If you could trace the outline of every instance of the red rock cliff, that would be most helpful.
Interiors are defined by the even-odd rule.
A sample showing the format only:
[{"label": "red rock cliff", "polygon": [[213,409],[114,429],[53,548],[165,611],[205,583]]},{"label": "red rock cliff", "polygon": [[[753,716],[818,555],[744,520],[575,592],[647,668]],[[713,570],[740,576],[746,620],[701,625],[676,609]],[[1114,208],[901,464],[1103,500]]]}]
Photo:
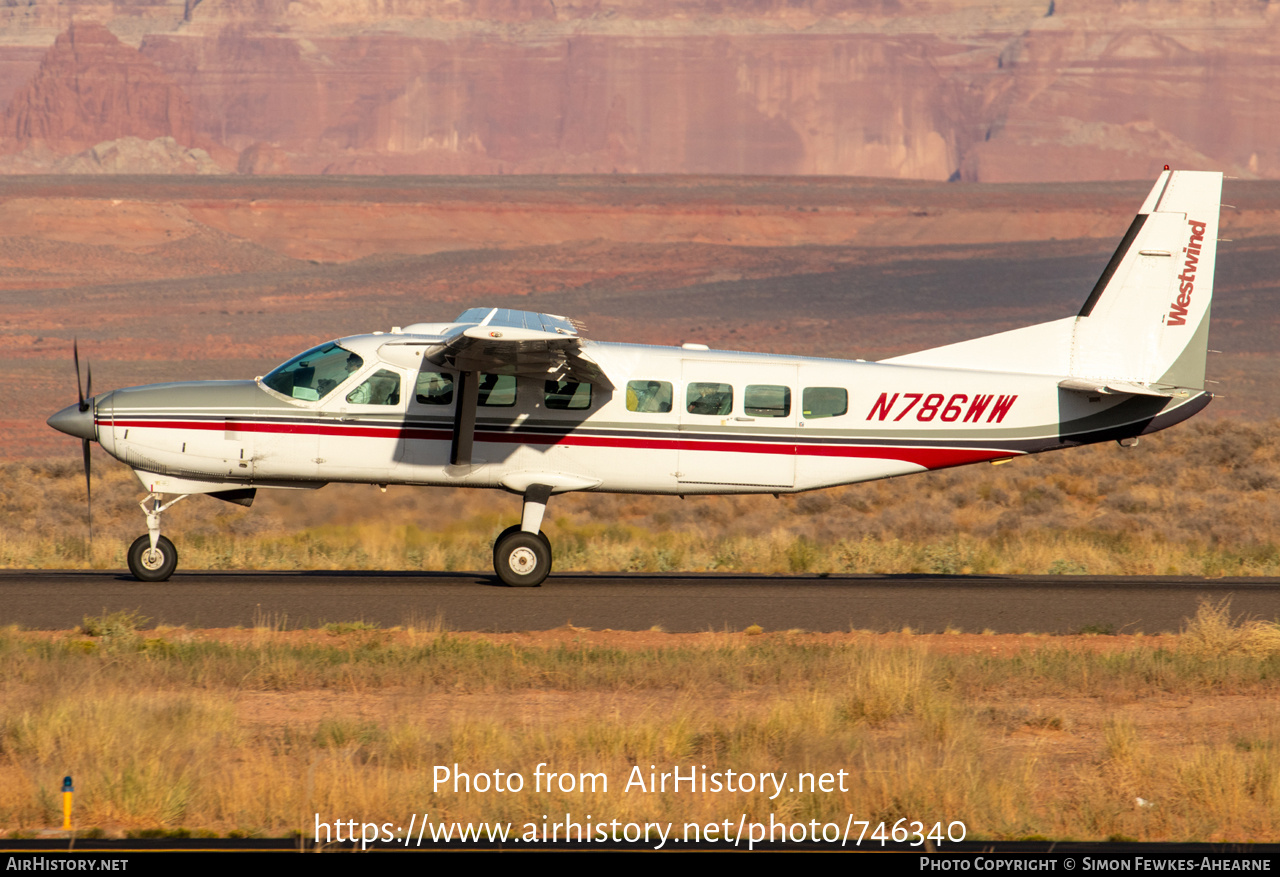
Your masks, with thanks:
[{"label": "red rock cliff", "polygon": [[[1280,67],[1272,63],[1280,33],[1280,3],[1087,0],[945,0],[840,2],[836,0],[400,0],[95,0],[32,0],[26,7],[1,7],[0,100],[9,99],[3,130],[10,151],[41,140],[64,152],[127,134],[226,149],[219,162],[245,171],[416,173],[587,172],[826,174],[982,180],[1147,179],[1164,163],[1280,178]],[[58,36],[68,12],[100,16],[119,42],[99,26],[79,24]],[[35,70],[36,47],[48,51]]]},{"label": "red rock cliff", "polygon": [[7,107],[0,130],[6,151],[17,151],[35,141],[61,152],[74,152],[107,140],[130,136],[147,140],[170,136],[180,143],[190,144],[194,137],[190,102],[171,77],[135,49],[124,45],[104,25],[79,22],[57,37],[31,80],[14,95]]}]

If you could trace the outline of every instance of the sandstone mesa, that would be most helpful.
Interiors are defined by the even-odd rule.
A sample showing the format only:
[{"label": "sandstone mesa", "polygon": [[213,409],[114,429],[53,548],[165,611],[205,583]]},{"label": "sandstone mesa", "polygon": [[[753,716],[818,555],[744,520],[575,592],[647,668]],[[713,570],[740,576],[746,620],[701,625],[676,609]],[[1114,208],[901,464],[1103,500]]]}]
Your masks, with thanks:
[{"label": "sandstone mesa", "polygon": [[992,182],[1147,178],[1162,165],[1218,169],[1243,177],[1280,177],[1280,70],[1272,62],[1280,12],[1267,3],[1085,0],[937,0],[919,3],[764,0],[749,4],[694,0],[473,0],[391,0],[375,4],[333,0],[240,4],[222,0],[143,0],[90,3],[32,0],[0,9],[0,172],[361,173],[703,173],[870,176]]}]

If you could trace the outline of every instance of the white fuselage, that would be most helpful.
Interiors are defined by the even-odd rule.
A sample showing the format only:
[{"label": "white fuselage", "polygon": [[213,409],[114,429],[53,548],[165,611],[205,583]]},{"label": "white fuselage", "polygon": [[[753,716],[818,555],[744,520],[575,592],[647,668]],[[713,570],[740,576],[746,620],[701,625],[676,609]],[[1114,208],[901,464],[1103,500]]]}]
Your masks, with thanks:
[{"label": "white fuselage", "polygon": [[[288,399],[257,381],[157,385],[115,391],[94,401],[98,440],[109,453],[134,468],[152,492],[210,492],[222,486],[298,486],[337,481],[506,488],[519,493],[532,481],[565,490],[675,494],[795,492],[995,459],[1148,432],[1189,417],[1209,399],[1202,394],[1172,399],[1081,394],[1059,388],[1060,376],[953,369],[586,341],[584,346],[615,388],[593,387],[586,408],[550,405],[544,380],[517,378],[514,405],[479,405],[471,460],[466,465],[449,465],[455,404],[423,404],[414,390],[419,370],[381,360],[376,352],[388,336],[366,334],[339,342],[364,357],[364,367],[322,400]],[[401,383],[396,405],[353,402],[349,390],[376,372],[394,375]]]}]

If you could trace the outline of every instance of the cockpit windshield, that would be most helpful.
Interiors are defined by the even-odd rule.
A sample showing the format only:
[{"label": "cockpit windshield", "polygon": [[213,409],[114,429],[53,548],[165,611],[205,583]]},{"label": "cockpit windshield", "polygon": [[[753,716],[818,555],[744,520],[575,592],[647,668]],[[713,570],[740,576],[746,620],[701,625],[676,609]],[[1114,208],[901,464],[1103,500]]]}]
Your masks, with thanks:
[{"label": "cockpit windshield", "polygon": [[362,357],[331,342],[306,351],[273,370],[263,378],[263,384],[269,388],[292,398],[308,401],[317,401],[323,398],[363,365]]}]

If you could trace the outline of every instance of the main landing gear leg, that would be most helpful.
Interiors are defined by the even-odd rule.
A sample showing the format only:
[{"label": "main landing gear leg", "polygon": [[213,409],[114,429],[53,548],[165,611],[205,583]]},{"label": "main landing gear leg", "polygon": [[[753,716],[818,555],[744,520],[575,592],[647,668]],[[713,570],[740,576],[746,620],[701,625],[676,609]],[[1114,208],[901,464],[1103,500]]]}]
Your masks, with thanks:
[{"label": "main landing gear leg", "polygon": [[501,580],[510,587],[538,587],[551,571],[552,553],[549,541],[540,529],[551,488],[545,485],[533,484],[525,490],[521,525],[507,528],[497,539],[494,546],[494,568]]},{"label": "main landing gear leg", "polygon": [[[160,534],[160,514],[188,495],[182,495],[162,505],[162,494],[150,493],[140,504],[146,516],[148,533],[139,537],[131,545],[128,552],[128,564],[130,571],[138,581],[152,582],[169,580],[177,565],[177,552],[172,542]],[[148,500],[153,504],[148,509]]]}]

